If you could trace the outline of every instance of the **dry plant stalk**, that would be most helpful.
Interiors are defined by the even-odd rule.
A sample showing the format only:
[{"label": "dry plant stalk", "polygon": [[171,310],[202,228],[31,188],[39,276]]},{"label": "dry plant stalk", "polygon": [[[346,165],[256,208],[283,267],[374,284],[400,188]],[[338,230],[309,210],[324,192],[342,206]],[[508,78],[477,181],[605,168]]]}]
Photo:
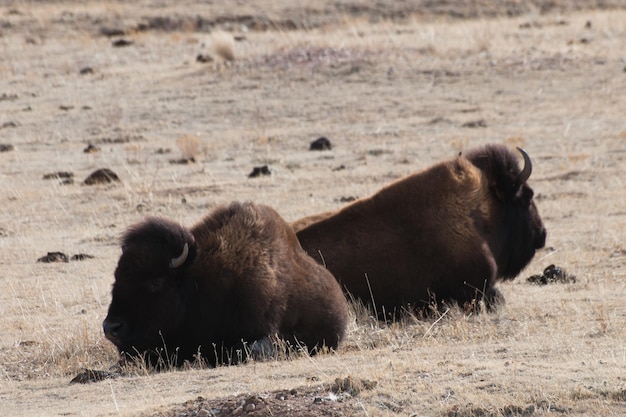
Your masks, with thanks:
[{"label": "dry plant stalk", "polygon": [[231,62],[235,60],[234,43],[233,37],[229,34],[221,31],[217,31],[212,35],[213,47],[215,54],[223,60],[227,62]]},{"label": "dry plant stalk", "polygon": [[197,136],[187,134],[180,137],[175,141],[181,152],[182,157],[187,160],[196,160],[198,154],[200,150],[200,140]]}]

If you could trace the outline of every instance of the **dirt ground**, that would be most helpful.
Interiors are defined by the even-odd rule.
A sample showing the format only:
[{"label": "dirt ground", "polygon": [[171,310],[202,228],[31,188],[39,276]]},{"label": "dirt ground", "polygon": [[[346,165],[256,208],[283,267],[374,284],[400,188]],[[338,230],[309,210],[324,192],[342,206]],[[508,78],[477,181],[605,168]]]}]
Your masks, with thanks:
[{"label": "dirt ground", "polygon": [[[9,1],[0,6],[0,414],[31,416],[227,416],[231,415],[320,416],[620,416],[626,414],[626,183],[626,7],[622,1],[342,1],[300,2],[268,1]],[[547,245],[516,281],[499,285],[508,303],[497,313],[465,316],[454,310],[435,320],[379,323],[356,311],[347,338],[336,354],[211,369],[189,369],[153,374],[141,370],[90,384],[69,384],[83,369],[108,370],[118,357],[102,335],[101,324],[109,304],[113,270],[120,253],[118,239],[125,228],[147,215],[162,215],[191,226],[215,206],[237,199],[273,205],[288,220],[337,208],[356,197],[366,196],[389,182],[473,147],[494,142],[524,147],[535,163],[531,183],[548,232]],[[554,263],[577,281],[536,286],[525,279]],[[120,180],[87,186],[90,173],[107,167]],[[332,150],[309,151],[309,143],[323,135],[332,142]],[[69,262],[36,262],[50,252],[62,252]],[[269,175],[248,177],[255,167],[265,166]]]}]

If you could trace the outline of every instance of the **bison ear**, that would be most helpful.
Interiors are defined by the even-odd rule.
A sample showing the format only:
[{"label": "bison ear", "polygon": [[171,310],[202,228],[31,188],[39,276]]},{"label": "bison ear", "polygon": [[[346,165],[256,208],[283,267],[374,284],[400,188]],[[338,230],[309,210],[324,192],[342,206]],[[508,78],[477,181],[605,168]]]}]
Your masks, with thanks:
[{"label": "bison ear", "polygon": [[186,242],[183,247],[181,254],[171,259],[169,264],[170,268],[175,269],[180,267],[186,262],[189,255],[189,244]]}]

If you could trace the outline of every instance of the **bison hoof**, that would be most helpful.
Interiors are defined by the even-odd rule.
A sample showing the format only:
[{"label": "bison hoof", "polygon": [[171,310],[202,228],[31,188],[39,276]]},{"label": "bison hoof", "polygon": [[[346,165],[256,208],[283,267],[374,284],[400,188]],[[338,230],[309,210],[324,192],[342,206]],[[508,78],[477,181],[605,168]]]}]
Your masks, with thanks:
[{"label": "bison hoof", "polygon": [[256,361],[264,361],[272,358],[275,356],[276,350],[273,343],[269,337],[264,337],[251,344],[250,349],[250,357]]}]

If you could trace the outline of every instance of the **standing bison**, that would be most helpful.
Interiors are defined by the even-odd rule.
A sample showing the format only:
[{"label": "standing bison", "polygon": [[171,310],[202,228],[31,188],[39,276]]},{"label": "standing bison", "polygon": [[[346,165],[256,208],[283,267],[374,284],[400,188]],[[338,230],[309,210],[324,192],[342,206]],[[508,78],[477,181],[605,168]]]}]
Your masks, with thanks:
[{"label": "standing bison", "polygon": [[271,349],[272,342],[281,339],[297,347],[305,346],[311,354],[324,345],[335,349],[344,335],[348,317],[347,304],[338,284],[331,274],[312,259],[302,250],[291,227],[270,207],[248,203],[233,203],[227,207],[221,207],[190,229],[165,219],[150,218],[130,228],[123,237],[122,254],[116,269],[111,304],[103,326],[105,335],[119,350],[123,358],[141,357],[148,363],[159,366],[165,364],[181,365],[185,361],[200,357],[210,364],[236,362],[250,352],[260,354],[261,349]]},{"label": "standing bison", "polygon": [[320,263],[326,266],[349,294],[375,307],[379,314],[394,312],[407,305],[419,308],[456,302],[463,307],[476,307],[482,298],[489,311],[503,298],[494,285],[497,281],[514,279],[545,243],[546,231],[533,200],[533,190],[526,184],[532,169],[531,159],[518,147],[525,164],[520,170],[517,153],[501,145],[488,145],[394,182],[370,197],[358,200],[336,212],[316,215],[296,221],[293,226],[303,248]]}]

